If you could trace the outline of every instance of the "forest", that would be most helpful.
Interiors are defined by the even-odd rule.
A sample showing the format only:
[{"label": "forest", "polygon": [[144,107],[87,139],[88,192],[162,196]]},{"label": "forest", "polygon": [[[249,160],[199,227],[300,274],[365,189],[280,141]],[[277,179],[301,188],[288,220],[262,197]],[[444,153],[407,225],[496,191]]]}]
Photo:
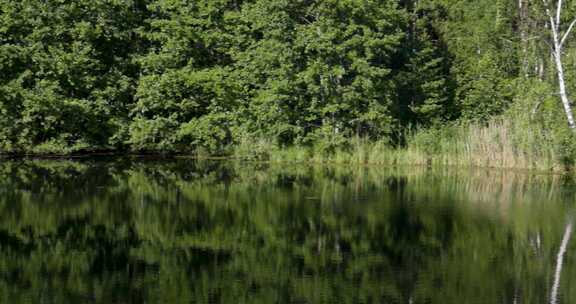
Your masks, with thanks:
[{"label": "forest", "polygon": [[570,96],[576,89],[576,33],[571,33],[576,15],[576,1],[491,0],[0,0],[0,154],[63,154],[105,151],[120,153],[148,153],[232,156],[260,159],[311,159],[350,162],[441,163],[548,169],[573,167],[576,151]]}]

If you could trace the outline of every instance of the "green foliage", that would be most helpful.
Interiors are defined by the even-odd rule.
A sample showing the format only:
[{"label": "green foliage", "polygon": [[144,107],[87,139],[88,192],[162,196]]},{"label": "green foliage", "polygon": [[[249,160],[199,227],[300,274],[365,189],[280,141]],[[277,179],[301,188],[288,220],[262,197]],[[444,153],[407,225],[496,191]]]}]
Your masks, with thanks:
[{"label": "green foliage", "polygon": [[569,169],[573,168],[576,162],[576,136],[572,130],[565,128],[561,128],[555,135],[556,138],[555,143],[555,150],[558,151],[557,160],[565,167],[563,168]]},{"label": "green foliage", "polygon": [[457,108],[453,105],[454,99],[453,76],[450,71],[453,56],[441,37],[442,34],[437,23],[442,19],[441,15],[443,8],[435,5],[431,6],[426,2],[416,2],[408,6],[410,21],[406,29],[407,35],[403,42],[405,46],[400,54],[402,61],[407,62],[399,70],[396,79],[398,90],[398,100],[395,104],[395,109],[398,116],[403,125],[410,125],[429,126],[439,124],[447,120],[457,118],[460,114]]},{"label": "green foliage", "polygon": [[177,134],[179,141],[185,144],[190,144],[194,147],[199,147],[207,149],[211,152],[223,151],[224,146],[231,143],[230,129],[226,126],[227,122],[227,117],[222,114],[213,114],[211,115],[205,115],[199,118],[190,121],[181,126]]},{"label": "green foliage", "polygon": [[165,151],[173,149],[174,145],[174,130],[177,126],[167,118],[156,118],[154,119],[136,119],[131,122],[129,132],[130,138],[128,142],[133,148],[139,151],[155,150],[158,151]]},{"label": "green foliage", "polygon": [[455,96],[456,110],[467,120],[487,121],[491,116],[502,113],[512,102],[515,91],[511,85],[512,81],[518,77],[519,62],[518,41],[519,37],[515,31],[515,27],[518,20],[516,1],[508,0],[481,0],[477,1],[453,0],[442,0],[438,1],[428,0],[423,6],[438,12],[438,18],[433,19],[432,23],[442,37],[452,61],[450,74],[456,85]]},{"label": "green foliage", "polygon": [[[316,1],[300,0],[164,0],[28,1],[0,0],[0,153],[66,153],[102,150],[149,152],[193,152],[202,150],[209,154],[227,154],[250,140],[277,149],[304,148],[330,154],[350,150],[354,137],[399,146],[406,144],[410,130],[426,128],[416,141],[427,151],[436,151],[433,136],[450,136],[450,125],[473,122],[486,124],[504,113],[520,124],[526,120],[518,110],[525,106],[538,105],[534,118],[540,126],[561,132],[551,117],[562,114],[553,97],[541,97],[554,91],[555,78],[546,45],[547,33],[540,39],[529,38],[541,32],[540,24],[545,21],[540,3],[519,8],[517,0],[432,0],[412,1],[383,0],[369,1],[337,0]],[[576,63],[573,44],[569,38],[566,45],[566,64],[569,71]],[[574,11],[574,1],[567,1],[562,20],[568,22]],[[569,90],[576,88],[572,73],[567,73]]]},{"label": "green foliage", "polygon": [[0,4],[0,86],[0,107],[3,115],[0,123],[3,127],[0,136],[7,151],[29,151],[37,145],[59,142],[64,146],[72,146],[82,143],[94,148],[106,148],[109,144],[109,140],[116,131],[119,122],[126,121],[128,110],[133,99],[135,79],[137,72],[131,57],[140,50],[141,41],[135,38],[134,29],[140,25],[144,13],[142,3],[135,1],[20,1],[2,0]]}]

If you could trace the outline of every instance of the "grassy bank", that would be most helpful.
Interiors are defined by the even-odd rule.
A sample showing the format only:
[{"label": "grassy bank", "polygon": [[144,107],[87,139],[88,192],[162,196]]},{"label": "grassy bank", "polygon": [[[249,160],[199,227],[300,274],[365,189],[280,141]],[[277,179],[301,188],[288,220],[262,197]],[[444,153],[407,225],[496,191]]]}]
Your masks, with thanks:
[{"label": "grassy bank", "polygon": [[499,118],[485,124],[468,123],[440,128],[424,129],[407,134],[405,146],[394,147],[384,142],[376,142],[358,138],[351,139],[346,145],[330,151],[316,147],[278,147],[266,140],[247,141],[241,143],[234,148],[232,153],[235,158],[242,159],[264,160],[272,162],[301,162],[357,164],[405,165],[460,166],[525,169],[544,171],[564,171],[573,169],[576,156],[574,138],[568,130],[560,131],[544,128],[540,125],[520,122]]},{"label": "grassy bank", "polygon": [[181,155],[205,158],[231,159],[269,162],[274,163],[293,162],[326,163],[356,165],[361,164],[384,165],[404,165],[449,166],[518,169],[557,172],[573,170],[576,158],[576,137],[564,124],[562,119],[556,119],[557,115],[550,115],[550,118],[537,120],[527,117],[510,114],[496,118],[487,123],[464,123],[444,125],[440,127],[415,130],[408,132],[403,136],[405,144],[396,147],[385,141],[375,141],[357,137],[346,140],[325,140],[310,146],[281,146],[269,139],[262,139],[246,136],[216,154],[200,149],[193,153],[186,151],[143,151],[91,150],[80,147],[68,147],[58,144],[38,146],[30,151],[4,154],[14,156],[51,157],[90,156],[96,155],[125,156],[129,155],[166,156]]}]

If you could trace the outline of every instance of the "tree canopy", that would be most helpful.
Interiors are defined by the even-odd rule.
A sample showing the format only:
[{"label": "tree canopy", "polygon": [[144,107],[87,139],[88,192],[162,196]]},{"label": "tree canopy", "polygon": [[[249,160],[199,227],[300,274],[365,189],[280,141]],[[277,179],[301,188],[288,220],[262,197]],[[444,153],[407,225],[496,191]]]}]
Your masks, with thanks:
[{"label": "tree canopy", "polygon": [[[485,121],[504,112],[519,97],[555,81],[549,54],[541,29],[546,20],[539,5],[520,0],[361,0],[194,0],[92,0],[88,1],[34,0],[0,0],[0,152],[113,150],[126,151],[190,151],[200,148],[216,152],[247,138],[267,138],[279,145],[314,145],[320,143],[336,146],[355,136],[397,142],[406,129],[416,126],[435,126],[454,121]],[[574,14],[574,3],[568,0],[564,19]],[[565,63],[574,66],[573,55]],[[569,75],[569,87],[575,86]]]}]

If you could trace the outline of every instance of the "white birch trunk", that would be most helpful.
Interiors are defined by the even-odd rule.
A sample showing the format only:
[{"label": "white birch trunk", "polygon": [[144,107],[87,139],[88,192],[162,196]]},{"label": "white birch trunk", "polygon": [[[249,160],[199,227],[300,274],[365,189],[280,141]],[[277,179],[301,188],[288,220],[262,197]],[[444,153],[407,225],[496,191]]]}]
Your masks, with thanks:
[{"label": "white birch trunk", "polygon": [[[548,15],[553,41],[553,49],[552,51],[556,68],[559,87],[559,94],[570,129],[576,131],[576,125],[570,101],[569,100],[565,82],[565,78],[562,60],[563,47],[566,40],[576,22],[576,20],[572,22],[561,38],[560,26],[562,7],[562,0],[558,0],[556,8],[556,14],[555,18],[551,13],[549,7],[546,7],[546,11]],[[548,0],[543,0],[546,6],[548,5]]]},{"label": "white birch trunk", "polygon": [[565,80],[562,62],[561,58],[561,54],[555,54],[555,60],[558,77],[559,85],[559,92],[561,100],[568,122],[570,129],[576,129],[576,126],[570,102],[566,91]]}]

